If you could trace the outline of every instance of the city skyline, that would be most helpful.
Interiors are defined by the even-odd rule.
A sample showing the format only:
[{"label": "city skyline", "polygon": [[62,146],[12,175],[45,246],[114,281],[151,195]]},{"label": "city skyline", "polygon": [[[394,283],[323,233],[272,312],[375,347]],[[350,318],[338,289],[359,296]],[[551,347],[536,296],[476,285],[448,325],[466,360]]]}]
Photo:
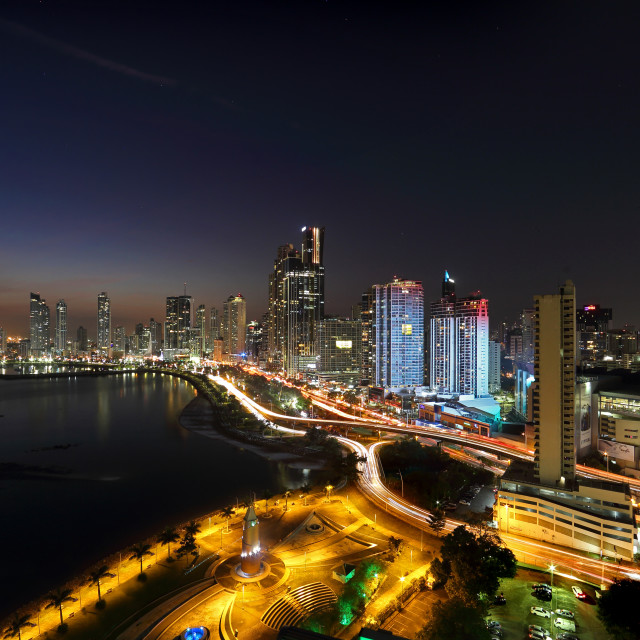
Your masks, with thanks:
[{"label": "city skyline", "polygon": [[158,6],[140,29],[134,3],[110,3],[109,11],[80,4],[24,2],[2,9],[0,51],[8,62],[0,71],[8,97],[0,107],[8,135],[0,154],[5,171],[0,207],[8,223],[0,262],[2,306],[0,322],[8,334],[26,335],[23,294],[37,290],[49,301],[66,300],[71,327],[93,327],[95,295],[106,290],[113,300],[113,321],[129,327],[149,316],[160,317],[165,296],[182,290],[184,280],[194,300],[219,307],[231,292],[243,292],[249,318],[259,318],[267,307],[265,278],[276,247],[291,241],[304,223],[327,227],[326,312],[344,315],[367,287],[396,276],[424,282],[426,300],[437,299],[439,275],[448,268],[463,292],[480,287],[498,321],[530,305],[534,296],[572,277],[583,299],[615,310],[615,324],[638,321],[640,302],[633,295],[636,272],[632,252],[622,250],[606,261],[596,249],[606,219],[623,228],[634,220],[638,204],[638,93],[635,89],[637,4],[622,3],[605,11],[597,6],[555,7],[386,7],[354,2],[262,3],[249,1],[176,12]]}]

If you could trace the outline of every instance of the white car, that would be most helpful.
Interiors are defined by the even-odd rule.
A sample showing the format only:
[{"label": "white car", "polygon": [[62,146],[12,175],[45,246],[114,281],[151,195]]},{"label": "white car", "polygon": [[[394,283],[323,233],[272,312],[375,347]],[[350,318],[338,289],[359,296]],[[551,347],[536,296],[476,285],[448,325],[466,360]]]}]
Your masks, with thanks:
[{"label": "white car", "polygon": [[540,617],[549,618],[551,617],[550,611],[538,606],[531,606],[530,611],[531,613]]},{"label": "white car", "polygon": [[556,615],[571,619],[573,620],[575,617],[573,612],[569,610],[565,609],[557,609],[555,612]]},{"label": "white car", "polygon": [[547,640],[551,637],[546,631],[530,630],[529,633],[528,637],[532,640]]},{"label": "white car", "polygon": [[587,597],[585,592],[579,586],[575,585],[572,586],[572,591],[576,597],[577,598],[583,600]]}]

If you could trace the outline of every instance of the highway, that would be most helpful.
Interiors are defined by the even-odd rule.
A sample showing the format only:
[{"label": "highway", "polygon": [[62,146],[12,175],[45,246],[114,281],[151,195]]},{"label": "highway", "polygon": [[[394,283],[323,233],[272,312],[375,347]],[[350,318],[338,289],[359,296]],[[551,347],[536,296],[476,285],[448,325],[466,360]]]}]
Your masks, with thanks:
[{"label": "highway", "polygon": [[[511,549],[520,561],[543,568],[554,565],[555,574],[581,579],[596,584],[605,584],[622,575],[640,580],[640,575],[607,561],[592,559],[583,554],[548,543],[501,532],[500,536],[507,547]],[[428,511],[413,504],[389,490],[383,483],[378,450],[388,442],[379,441],[366,446],[355,440],[340,436],[334,436],[345,446],[365,460],[360,466],[359,487],[372,503],[422,530],[428,530],[431,515]],[[218,376],[210,376],[213,381],[223,386],[255,415],[276,419],[280,421],[353,426],[353,421],[297,418],[267,410],[250,398],[229,381]],[[370,428],[388,431],[396,431],[423,436],[428,434],[443,439],[438,428],[408,427],[397,427],[393,425],[367,424]],[[488,438],[478,437],[473,442],[474,447],[502,453],[500,445],[491,448]],[[302,436],[306,431],[269,423],[271,427]],[[466,523],[448,517],[444,531],[451,531],[456,527]],[[459,437],[460,442],[470,447],[469,438]],[[598,477],[596,470],[588,468],[589,476]],[[446,434],[450,438],[458,434]]]}]

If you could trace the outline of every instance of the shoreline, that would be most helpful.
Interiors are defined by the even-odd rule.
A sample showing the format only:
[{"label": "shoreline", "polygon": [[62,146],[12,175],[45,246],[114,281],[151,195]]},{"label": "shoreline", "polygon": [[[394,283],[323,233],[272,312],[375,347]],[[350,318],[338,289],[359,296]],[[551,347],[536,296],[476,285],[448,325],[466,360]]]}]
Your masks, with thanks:
[{"label": "shoreline", "polygon": [[[236,438],[215,425],[213,408],[209,400],[198,394],[182,411],[178,419],[181,426],[191,432],[215,440],[221,440],[243,451],[248,451],[265,459],[274,462],[280,462],[293,469],[304,469],[323,470],[326,466],[324,462],[310,457],[283,450],[280,444],[262,438],[261,442],[248,442],[240,438]],[[276,447],[282,450],[278,450],[268,449],[269,447]]]}]

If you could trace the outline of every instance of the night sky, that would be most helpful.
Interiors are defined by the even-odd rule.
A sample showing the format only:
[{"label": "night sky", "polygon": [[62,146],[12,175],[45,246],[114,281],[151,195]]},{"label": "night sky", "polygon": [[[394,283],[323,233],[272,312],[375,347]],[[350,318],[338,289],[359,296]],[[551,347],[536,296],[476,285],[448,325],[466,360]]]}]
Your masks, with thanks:
[{"label": "night sky", "polygon": [[637,232],[640,209],[640,3],[455,3],[351,2],[315,0],[207,3],[73,2],[15,0],[0,8],[0,210],[3,222],[0,258],[0,324],[10,334],[28,335],[28,292],[39,291],[53,310],[59,297],[67,300],[71,332],[82,323],[94,338],[97,294],[106,289],[112,300],[112,326],[164,318],[164,297],[182,294],[184,281],[197,304],[220,306],[231,293],[243,292],[251,320],[266,311],[267,279],[279,244],[300,244],[303,225],[326,226],[326,306],[328,313],[347,313],[366,287],[400,276],[424,281],[426,302],[438,297],[443,271],[448,269],[462,295],[479,288],[490,300],[492,319],[514,318],[535,293],[552,293],[568,276],[576,282],[579,303],[594,302],[614,308],[614,325],[639,321]]}]

